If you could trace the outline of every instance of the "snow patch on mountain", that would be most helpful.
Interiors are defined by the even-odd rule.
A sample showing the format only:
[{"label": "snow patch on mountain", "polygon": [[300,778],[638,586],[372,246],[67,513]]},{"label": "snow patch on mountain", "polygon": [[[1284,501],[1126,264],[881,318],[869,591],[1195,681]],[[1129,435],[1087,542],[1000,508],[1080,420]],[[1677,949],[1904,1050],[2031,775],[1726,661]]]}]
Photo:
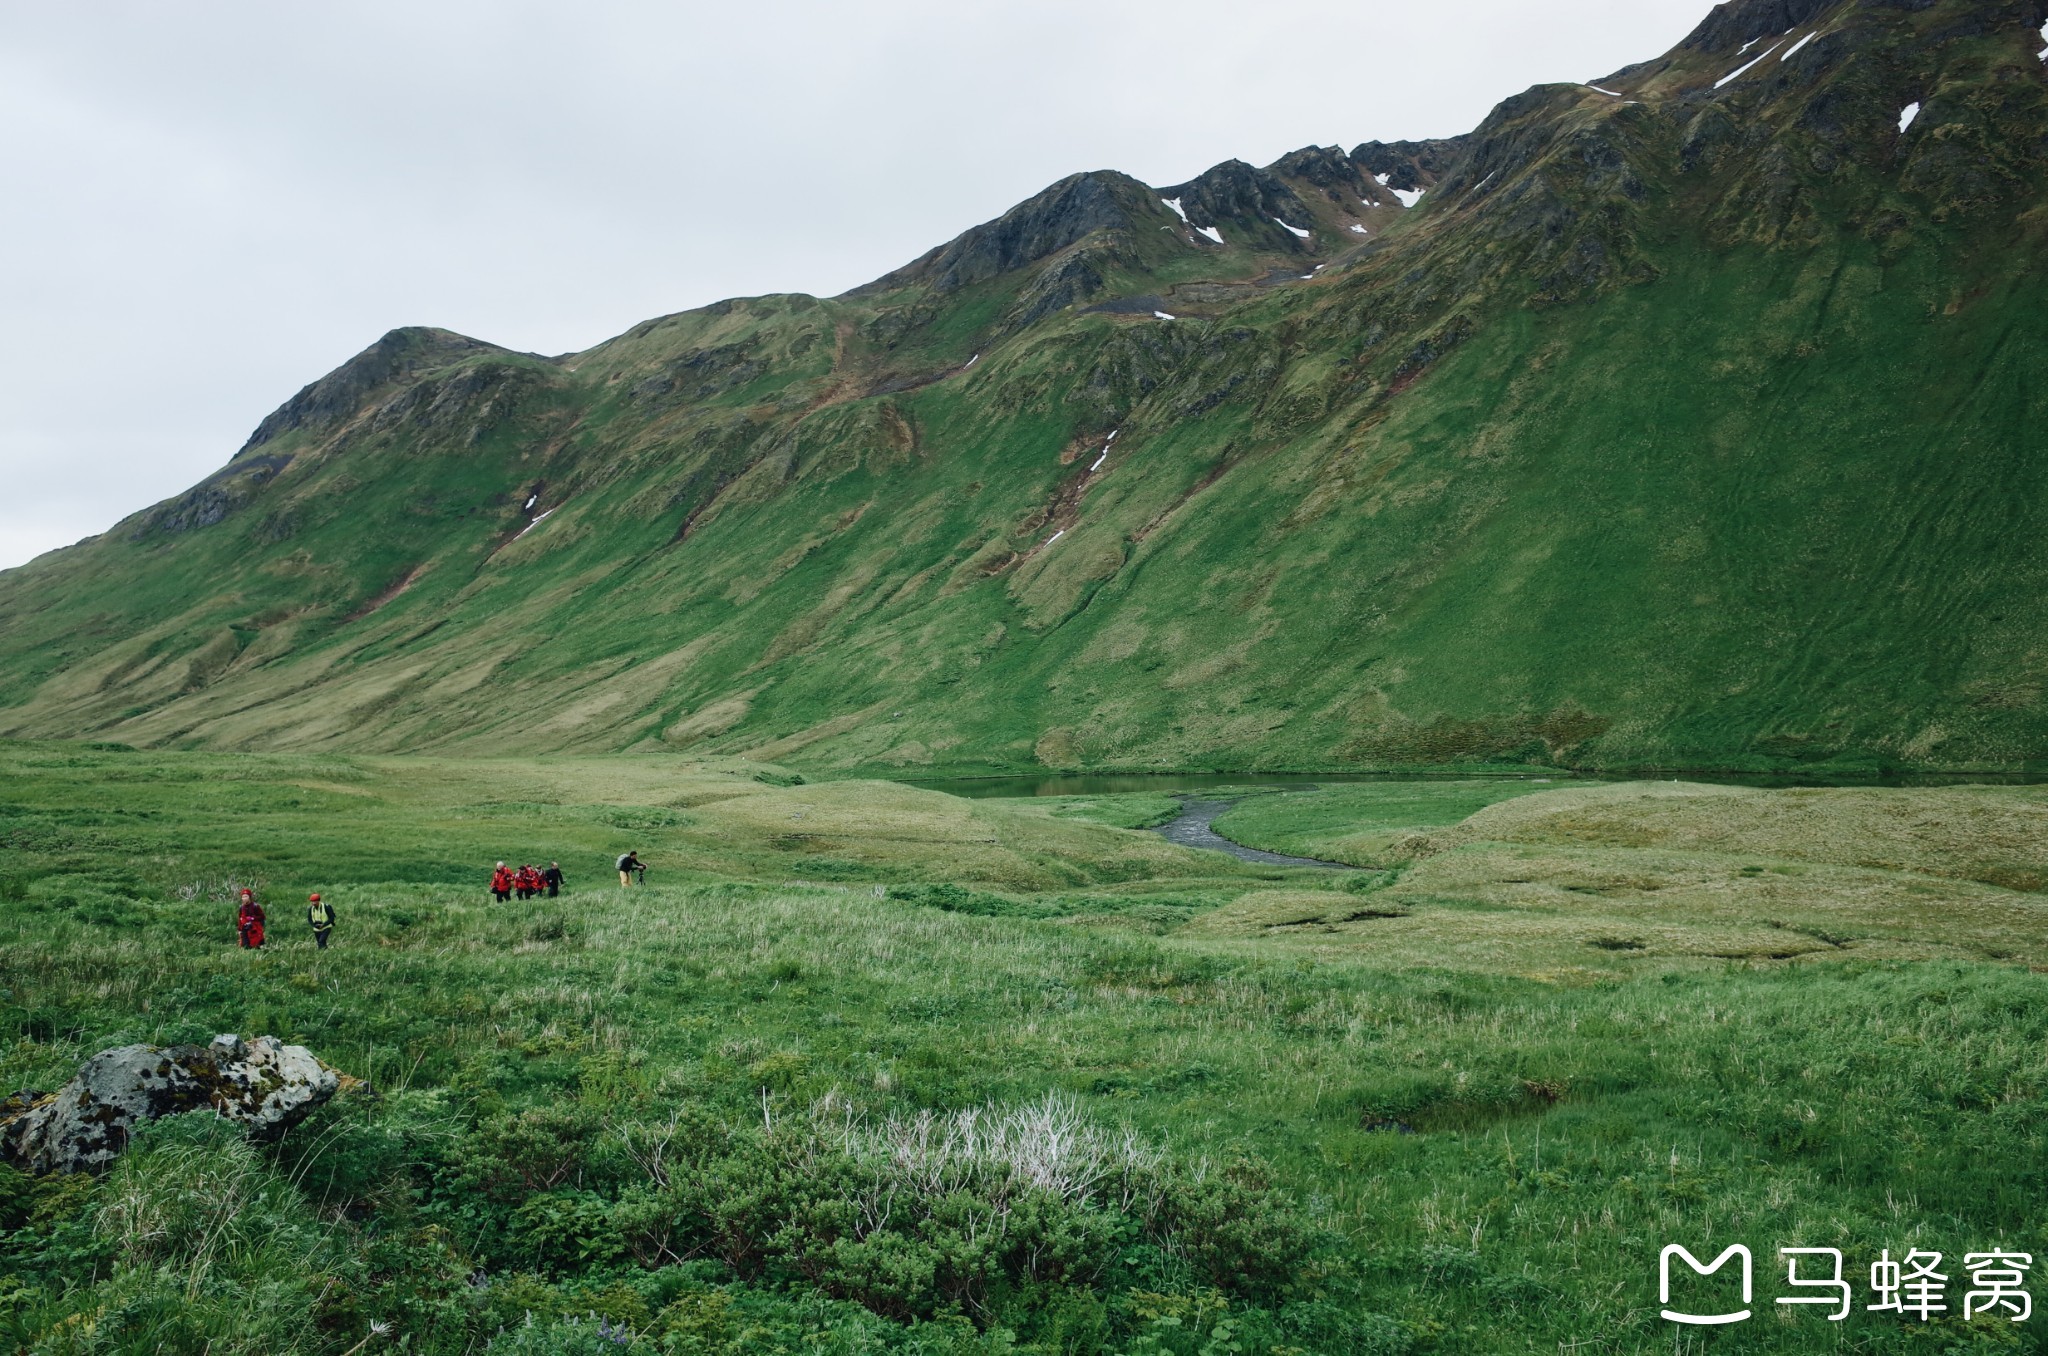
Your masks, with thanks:
[{"label": "snow patch on mountain", "polygon": [[1818,34],[1817,30],[1808,34],[1779,56],[1780,63],[1787,60],[1815,38]]},{"label": "snow patch on mountain", "polygon": [[1413,208],[1424,197],[1427,190],[1412,190],[1390,189],[1401,202],[1404,208]]},{"label": "snow patch on mountain", "polygon": [[1898,130],[1902,135],[1916,119],[1920,112],[1922,107],[1921,103],[1916,101],[1908,105],[1900,112],[1898,122]]},{"label": "snow patch on mountain", "polygon": [[1177,198],[1171,200],[1161,199],[1162,204],[1169,208],[1186,224],[1187,217],[1182,205],[1182,200]]},{"label": "snow patch on mountain", "polygon": [[1312,235],[1311,231],[1296,227],[1275,216],[1273,220],[1295,236],[1302,239],[1309,239]]},{"label": "snow patch on mountain", "polygon": [[1197,233],[1210,239],[1216,244],[1221,245],[1225,243],[1219,229],[1212,227],[1195,228]]},{"label": "snow patch on mountain", "polygon": [[1767,49],[1762,54],[1719,80],[1715,83],[1714,88],[1719,89],[1727,85],[1738,78],[1771,55],[1776,49],[1777,43]]}]

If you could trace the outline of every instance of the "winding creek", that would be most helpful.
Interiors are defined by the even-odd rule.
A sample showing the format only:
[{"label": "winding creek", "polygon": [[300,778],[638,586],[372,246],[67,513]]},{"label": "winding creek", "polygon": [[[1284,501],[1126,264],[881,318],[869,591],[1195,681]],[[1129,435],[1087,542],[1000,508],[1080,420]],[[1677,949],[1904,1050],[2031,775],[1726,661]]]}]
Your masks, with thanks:
[{"label": "winding creek", "polygon": [[1356,774],[1092,774],[935,780],[918,784],[970,799],[1163,793],[1179,797],[1182,807],[1177,817],[1150,830],[1181,846],[1220,851],[1247,862],[1266,866],[1305,867],[1347,871],[1358,869],[1347,864],[1276,853],[1239,844],[1215,831],[1214,822],[1235,806],[1235,800],[1202,798],[1198,793],[1222,788],[1303,791],[1341,783],[1442,780],[1446,778],[1378,773]]},{"label": "winding creek", "polygon": [[[1523,777],[1512,774],[1393,774],[1379,773],[1265,774],[1257,773],[1065,774],[922,780],[911,784],[971,799],[1164,793],[1180,798],[1182,809],[1175,818],[1150,830],[1181,846],[1225,852],[1248,863],[1272,866],[1356,870],[1346,864],[1280,854],[1238,844],[1215,831],[1215,821],[1234,807],[1234,799],[1204,799],[1200,793],[1228,788],[1297,791],[1347,783],[1489,779],[1568,783],[1578,779],[1568,774]],[[2041,773],[1907,773],[1806,777],[1797,774],[1686,772],[1683,780],[1762,787],[1882,785],[2032,784],[2045,780]],[[1678,780],[1667,772],[1617,775],[1638,780]]]},{"label": "winding creek", "polygon": [[1284,867],[1310,867],[1346,871],[1357,869],[1346,864],[1280,854],[1244,846],[1224,837],[1213,828],[1214,821],[1235,806],[1232,801],[1210,801],[1184,798],[1181,813],[1172,820],[1154,827],[1152,831],[1181,846],[1222,851],[1247,862]]}]

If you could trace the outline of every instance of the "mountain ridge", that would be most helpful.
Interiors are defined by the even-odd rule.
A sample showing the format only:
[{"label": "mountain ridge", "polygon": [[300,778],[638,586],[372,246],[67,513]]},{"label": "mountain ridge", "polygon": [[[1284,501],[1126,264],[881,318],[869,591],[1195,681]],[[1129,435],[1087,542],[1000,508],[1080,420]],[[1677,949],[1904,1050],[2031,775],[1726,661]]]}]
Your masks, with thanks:
[{"label": "mountain ridge", "polygon": [[1262,168],[1229,161],[1163,189],[1108,170],[1075,175],[839,298],[746,297],[648,321],[580,353],[541,358],[431,328],[395,330],[282,405],[218,473],[89,542],[0,575],[0,733],[226,747],[712,749],[848,769],[1393,765],[1530,761],[1588,766],[2022,767],[2048,735],[2032,532],[2039,399],[2016,376],[2048,353],[2038,305],[2048,133],[2039,0],[1746,0],[1717,7],[1671,52],[1590,85],[1543,85],[1506,100],[1460,138],[1299,149]]}]

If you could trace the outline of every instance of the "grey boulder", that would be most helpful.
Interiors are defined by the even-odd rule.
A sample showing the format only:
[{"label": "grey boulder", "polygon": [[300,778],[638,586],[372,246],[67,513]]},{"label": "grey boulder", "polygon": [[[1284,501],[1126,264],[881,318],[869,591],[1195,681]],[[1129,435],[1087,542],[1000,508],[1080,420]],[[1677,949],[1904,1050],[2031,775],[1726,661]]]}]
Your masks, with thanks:
[{"label": "grey boulder", "polygon": [[136,1123],[206,1109],[245,1125],[250,1139],[275,1140],[334,1095],[343,1077],[301,1046],[286,1045],[270,1035],[246,1041],[235,1035],[220,1035],[207,1046],[157,1047],[139,1044],[104,1051],[86,1062],[72,1081],[54,1094],[23,1092],[0,1101],[0,1158],[31,1174],[105,1170],[125,1147]]}]

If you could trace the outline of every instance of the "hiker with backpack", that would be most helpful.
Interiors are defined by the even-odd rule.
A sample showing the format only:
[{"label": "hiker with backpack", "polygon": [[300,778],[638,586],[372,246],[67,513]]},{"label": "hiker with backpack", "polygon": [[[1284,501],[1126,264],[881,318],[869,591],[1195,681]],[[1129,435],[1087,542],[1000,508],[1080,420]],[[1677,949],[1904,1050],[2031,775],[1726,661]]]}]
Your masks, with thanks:
[{"label": "hiker with backpack", "polygon": [[309,897],[308,920],[313,932],[317,949],[326,950],[335,919],[333,907],[324,902],[320,893],[314,892]]},{"label": "hiker with backpack", "polygon": [[497,863],[490,882],[490,891],[498,902],[506,902],[510,899],[513,886],[513,875],[503,860]]},{"label": "hiker with backpack", "polygon": [[266,916],[264,910],[256,901],[253,890],[248,887],[242,887],[236,921],[240,944],[243,949],[261,949],[264,944]]},{"label": "hiker with backpack", "polygon": [[635,884],[636,875],[640,883],[644,883],[645,866],[637,856],[637,850],[632,850],[620,856],[616,863],[622,888],[629,887]]}]

